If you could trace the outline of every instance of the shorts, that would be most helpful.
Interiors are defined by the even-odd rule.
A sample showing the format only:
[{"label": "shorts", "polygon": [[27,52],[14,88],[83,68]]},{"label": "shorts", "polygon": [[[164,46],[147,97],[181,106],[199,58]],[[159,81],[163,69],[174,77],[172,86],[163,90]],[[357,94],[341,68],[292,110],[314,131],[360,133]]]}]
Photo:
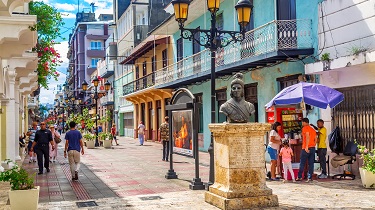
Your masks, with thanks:
[{"label": "shorts", "polygon": [[273,147],[268,146],[267,148],[267,152],[269,153],[271,160],[277,160],[277,150],[272,148]]}]

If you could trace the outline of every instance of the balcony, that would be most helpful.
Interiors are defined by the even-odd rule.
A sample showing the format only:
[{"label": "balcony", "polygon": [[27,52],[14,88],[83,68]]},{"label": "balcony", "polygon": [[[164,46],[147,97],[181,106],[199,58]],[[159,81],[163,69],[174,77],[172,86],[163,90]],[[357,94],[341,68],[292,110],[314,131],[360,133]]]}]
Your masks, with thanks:
[{"label": "balcony", "polygon": [[155,73],[152,73],[144,77],[138,79],[123,86],[123,96],[125,96],[132,93],[146,89],[155,85]]},{"label": "balcony", "polygon": [[114,103],[113,97],[113,93],[111,92],[110,92],[105,96],[103,96],[100,100],[101,105],[104,106],[113,105]]},{"label": "balcony", "polygon": [[108,63],[104,62],[103,65],[98,66],[98,72],[100,73],[100,77],[105,78],[107,78],[113,75],[114,73],[114,63],[112,62]]},{"label": "balcony", "polygon": [[105,53],[105,49],[103,48],[88,48],[86,53],[88,57],[97,58],[104,58],[106,54]]},{"label": "balcony", "polygon": [[[221,76],[231,74],[234,72],[263,66],[292,58],[296,58],[301,55],[309,55],[313,54],[311,24],[311,20],[275,20],[248,32],[247,32],[243,41],[231,44],[223,48],[219,48],[216,52],[216,72],[217,76]],[[211,62],[209,49],[206,49],[200,52],[155,72],[155,85],[159,88],[175,88],[208,79],[210,79]]]},{"label": "balcony", "polygon": [[38,105],[38,97],[28,97],[28,105],[27,103],[28,107],[29,108],[36,108]]},{"label": "balcony", "polygon": [[143,40],[147,38],[148,35],[147,34],[149,31],[149,26],[147,25],[138,25],[134,27],[134,46],[138,46]]}]

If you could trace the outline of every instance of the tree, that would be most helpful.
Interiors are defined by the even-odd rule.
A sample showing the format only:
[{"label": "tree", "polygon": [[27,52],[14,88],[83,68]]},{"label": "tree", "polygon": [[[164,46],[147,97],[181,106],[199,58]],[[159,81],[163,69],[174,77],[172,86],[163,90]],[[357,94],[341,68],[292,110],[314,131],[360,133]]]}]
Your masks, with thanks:
[{"label": "tree", "polygon": [[55,43],[55,39],[62,38],[60,30],[64,24],[63,19],[60,12],[59,12],[54,8],[42,2],[35,2],[31,1],[29,4],[30,15],[37,15],[37,22],[35,26],[30,26],[30,30],[37,31],[38,35],[38,39],[37,44],[32,50],[38,54],[38,64],[37,68],[38,76],[38,84],[48,90],[48,79],[53,78],[57,81],[59,74],[57,71],[57,68],[61,62],[60,55],[54,48]]}]

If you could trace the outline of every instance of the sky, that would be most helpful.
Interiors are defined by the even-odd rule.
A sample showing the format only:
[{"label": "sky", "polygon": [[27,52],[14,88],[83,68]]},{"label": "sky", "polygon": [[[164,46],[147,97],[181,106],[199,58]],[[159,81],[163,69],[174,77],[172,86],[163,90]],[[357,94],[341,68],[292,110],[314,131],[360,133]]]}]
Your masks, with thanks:
[{"label": "sky", "polygon": [[67,58],[68,46],[69,46],[68,41],[69,35],[74,27],[75,20],[79,4],[79,10],[87,12],[92,11],[91,3],[95,3],[95,9],[96,19],[101,14],[113,14],[112,3],[114,3],[110,0],[75,0],[77,1],[69,0],[44,0],[43,2],[57,9],[57,11],[62,13],[64,20],[65,24],[60,30],[65,40],[56,40],[56,42],[61,43],[55,46],[55,49],[60,53],[63,63],[57,69],[60,74],[57,82],[53,79],[49,80],[49,88],[48,90],[41,88],[39,99],[40,103],[45,104],[53,104],[57,87],[60,84],[64,84],[66,79],[67,69],[69,62]]}]

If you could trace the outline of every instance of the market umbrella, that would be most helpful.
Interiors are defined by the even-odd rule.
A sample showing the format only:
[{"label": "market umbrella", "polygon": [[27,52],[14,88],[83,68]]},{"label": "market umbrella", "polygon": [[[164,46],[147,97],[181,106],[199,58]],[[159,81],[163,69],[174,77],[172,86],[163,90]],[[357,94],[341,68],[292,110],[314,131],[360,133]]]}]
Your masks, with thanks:
[{"label": "market umbrella", "polygon": [[321,108],[326,109],[328,105],[331,109],[344,100],[344,95],[340,92],[329,87],[320,84],[300,82],[300,83],[290,86],[285,88],[273,98],[270,102],[266,104],[266,109],[274,105],[284,105],[297,104],[303,102],[307,104]]}]

